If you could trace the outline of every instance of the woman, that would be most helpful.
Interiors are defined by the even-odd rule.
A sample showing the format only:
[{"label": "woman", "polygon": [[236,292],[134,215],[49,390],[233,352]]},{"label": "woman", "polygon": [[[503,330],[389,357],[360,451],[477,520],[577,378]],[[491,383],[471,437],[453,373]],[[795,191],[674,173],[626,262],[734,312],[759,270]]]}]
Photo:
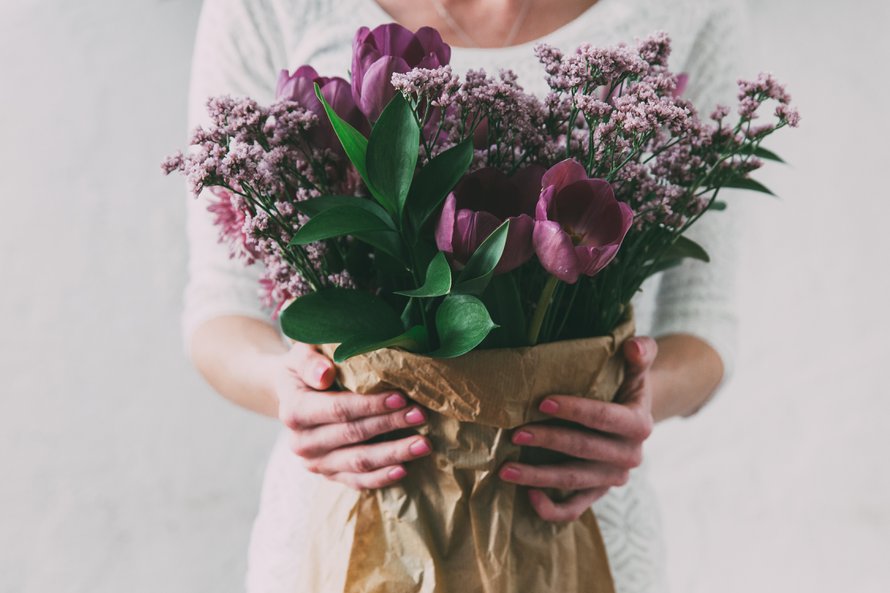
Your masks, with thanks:
[{"label": "woman", "polygon": [[[279,70],[310,63],[323,75],[347,75],[353,33],[360,26],[396,21],[413,30],[426,24],[437,28],[452,46],[454,69],[510,67],[530,92],[545,93],[543,74],[531,49],[540,40],[568,50],[585,41],[605,46],[665,29],[674,39],[673,68],[689,73],[688,96],[705,110],[732,97],[734,76],[740,74],[733,60],[740,52],[737,20],[729,6],[696,0],[678,0],[669,4],[655,0],[430,0],[337,0],[206,0],[196,42],[190,96],[190,127],[203,122],[205,98],[218,94],[246,95],[271,103]],[[412,460],[429,454],[429,443],[420,436],[369,444],[372,437],[425,422],[425,413],[396,392],[369,396],[326,392],[334,378],[333,363],[308,345],[286,346],[257,297],[257,271],[230,260],[200,199],[189,204],[190,275],[184,318],[186,340],[195,365],[218,392],[248,409],[280,419],[284,427],[267,469],[261,507],[252,536],[248,582],[250,593],[298,591],[306,518],[313,510],[302,504],[316,480],[332,479],[355,488],[379,488],[405,477]],[[604,534],[618,591],[664,591],[661,541],[654,501],[641,470],[642,446],[655,421],[693,414],[709,399],[729,370],[735,325],[731,300],[735,245],[733,230],[737,216],[707,215],[691,234],[710,251],[713,263],[688,262],[649,283],[635,304],[641,336],[626,344],[627,376],[622,403],[603,403],[565,395],[549,397],[540,408],[551,416],[573,421],[572,427],[528,425],[513,432],[515,443],[558,450],[578,459],[564,465],[536,467],[512,463],[500,469],[500,479],[528,486],[531,503],[543,520],[572,521],[593,503]],[[565,502],[553,502],[540,489],[550,487],[574,490],[576,494]]]}]

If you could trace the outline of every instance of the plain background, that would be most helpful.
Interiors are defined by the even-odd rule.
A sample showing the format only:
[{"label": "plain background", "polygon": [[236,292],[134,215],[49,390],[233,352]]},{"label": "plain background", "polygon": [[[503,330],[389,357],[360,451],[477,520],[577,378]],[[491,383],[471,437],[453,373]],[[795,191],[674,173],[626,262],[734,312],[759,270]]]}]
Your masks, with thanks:
[{"label": "plain background", "polygon": [[[264,463],[277,427],[223,402],[202,383],[183,356],[178,321],[184,277],[183,183],[160,176],[158,162],[185,141],[185,95],[198,1],[6,0],[0,7],[0,359],[0,593],[220,593],[241,591],[246,545]],[[783,199],[750,195],[755,219],[745,237],[741,309],[745,320],[737,376],[713,404],[691,421],[673,421],[660,427],[648,448],[670,545],[670,575],[675,593],[798,591],[876,593],[890,589],[890,477],[888,470],[890,400],[884,382],[888,353],[888,192],[886,184],[890,119],[887,114],[890,7],[882,1],[752,0],[756,62],[788,82],[804,117],[803,126],[772,144],[791,164],[760,175]]]}]

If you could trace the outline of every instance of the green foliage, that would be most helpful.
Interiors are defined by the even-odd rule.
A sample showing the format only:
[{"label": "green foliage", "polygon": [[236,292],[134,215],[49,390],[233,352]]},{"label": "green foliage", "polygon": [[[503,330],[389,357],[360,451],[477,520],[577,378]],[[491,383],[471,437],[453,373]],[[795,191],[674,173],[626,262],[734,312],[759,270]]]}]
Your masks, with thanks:
[{"label": "green foliage", "polygon": [[282,312],[280,319],[282,329],[287,336],[298,341],[311,344],[338,343],[360,340],[371,342],[387,340],[402,333],[403,327],[399,316],[386,302],[366,291],[337,288],[328,288],[298,298]]},{"label": "green foliage", "polygon": [[[311,218],[294,235],[290,242],[291,245],[304,245],[314,242],[346,235],[355,235],[361,233],[394,231],[392,221],[384,214],[380,215],[356,204],[344,204],[323,210]],[[361,198],[354,198],[354,202],[361,202]]]},{"label": "green foliage", "polygon": [[399,348],[413,352],[421,352],[429,349],[429,342],[427,330],[422,326],[413,326],[406,331],[392,338],[384,340],[369,340],[357,337],[344,342],[337,348],[334,354],[334,361],[340,363],[354,356],[384,348]]},{"label": "green foliage", "polygon": [[397,93],[388,104],[373,127],[367,148],[366,161],[368,179],[378,201],[390,212],[399,218],[403,210],[414,175],[419,151],[420,129],[412,110],[402,95]]},{"label": "green foliage", "polygon": [[455,292],[479,295],[487,288],[495,268],[500,260],[504,250],[509,229],[509,221],[505,221],[482,242],[460,273],[454,287]]},{"label": "green foliage", "polygon": [[439,348],[427,355],[438,358],[451,358],[465,354],[480,344],[497,325],[493,322],[485,305],[476,297],[465,294],[452,294],[444,299],[436,314],[436,328],[439,338]]},{"label": "green foliage", "polygon": [[321,103],[347,156],[356,168],[362,178],[370,188],[366,166],[366,154],[368,146],[368,140],[350,124],[339,116],[328,103],[321,92],[319,85],[315,83],[315,95]]},{"label": "green foliage", "polygon": [[451,270],[444,253],[439,252],[431,261],[427,269],[423,286],[416,289],[404,291],[396,291],[396,294],[411,297],[437,297],[446,295],[450,292],[452,280]]},{"label": "green foliage", "polygon": [[755,191],[775,196],[775,194],[765,186],[753,179],[747,178],[736,178],[728,180],[722,184],[722,187],[727,188],[732,188]]},{"label": "green foliage", "polygon": [[419,230],[438,209],[447,195],[455,186],[468,169],[472,161],[473,155],[473,149],[472,140],[467,139],[434,157],[429,163],[418,172],[411,187],[407,203],[408,217],[415,229]]}]

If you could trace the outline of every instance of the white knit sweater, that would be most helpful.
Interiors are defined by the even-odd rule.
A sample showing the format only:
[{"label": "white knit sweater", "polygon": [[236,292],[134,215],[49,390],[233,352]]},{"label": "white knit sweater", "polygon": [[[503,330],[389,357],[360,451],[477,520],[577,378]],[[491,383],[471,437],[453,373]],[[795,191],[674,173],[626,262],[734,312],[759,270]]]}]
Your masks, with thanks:
[{"label": "white knit sweater", "polygon": [[[348,75],[353,32],[361,25],[374,26],[392,19],[372,0],[205,0],[196,40],[190,90],[189,128],[206,121],[205,104],[207,97],[219,94],[247,95],[261,102],[272,102],[278,71],[310,63],[323,75]],[[687,94],[706,116],[717,102],[734,105],[735,78],[753,73],[741,71],[744,20],[733,0],[600,0],[580,17],[541,40],[568,51],[585,41],[599,46],[631,41],[662,29],[673,38],[672,68],[690,74]],[[709,213],[688,233],[711,254],[711,264],[689,261],[649,281],[635,301],[639,333],[657,336],[683,332],[703,338],[718,351],[729,374],[734,358],[736,317],[733,299],[740,208],[733,208],[733,194],[729,192],[729,211]],[[182,328],[186,337],[204,321],[222,315],[243,315],[268,321],[269,313],[258,303],[258,269],[250,269],[229,258],[227,248],[217,242],[217,232],[203,200],[188,199],[189,277]],[[272,458],[252,544],[250,593],[298,591],[298,543],[301,538],[299,500],[312,481],[283,449],[281,442]],[[604,531],[619,591],[661,591],[660,539],[651,498],[640,471],[627,487],[613,490],[594,506]],[[532,52],[534,42],[503,49],[453,48],[452,63],[456,71],[482,67],[494,73],[498,68],[513,68],[526,90],[545,93],[543,73]]]}]

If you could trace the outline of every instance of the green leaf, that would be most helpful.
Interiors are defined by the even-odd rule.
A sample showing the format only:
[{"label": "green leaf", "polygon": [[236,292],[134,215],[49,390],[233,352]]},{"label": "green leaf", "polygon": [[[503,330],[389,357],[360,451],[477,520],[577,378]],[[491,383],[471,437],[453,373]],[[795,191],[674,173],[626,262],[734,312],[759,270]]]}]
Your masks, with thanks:
[{"label": "green leaf", "polygon": [[360,231],[353,233],[354,238],[368,244],[389,255],[402,264],[406,264],[403,245],[400,236],[395,230],[389,214],[377,203],[369,199],[353,196],[329,195],[309,199],[295,203],[295,207],[302,212],[313,217],[330,210],[343,206],[363,209],[384,221],[389,221],[387,230],[381,231]]},{"label": "green leaf", "polygon": [[380,341],[357,339],[344,342],[337,348],[334,354],[334,362],[341,363],[354,356],[384,348],[399,348],[411,352],[421,352],[429,348],[427,330],[422,326],[414,326],[395,337]]},{"label": "green leaf", "polygon": [[368,143],[366,160],[368,177],[372,186],[376,192],[375,196],[388,211],[401,215],[414,175],[419,152],[420,130],[412,109],[401,93],[397,93],[384,109],[372,130]]},{"label": "green leaf", "polygon": [[468,139],[439,154],[418,172],[413,182],[407,204],[408,216],[415,229],[420,229],[441,204],[447,195],[456,185],[466,172],[472,162],[473,154],[472,139]]},{"label": "green leaf", "polygon": [[476,297],[464,294],[452,294],[447,296],[439,307],[436,314],[436,327],[439,338],[439,348],[427,355],[437,358],[451,358],[465,354],[480,344],[487,336],[492,329],[498,327],[492,320],[484,304]]},{"label": "green leaf", "polygon": [[679,259],[690,258],[705,262],[709,262],[710,258],[704,248],[694,241],[686,237],[681,235],[676,240],[672,246],[663,254],[663,259]]},{"label": "green leaf", "polygon": [[399,291],[395,294],[411,297],[437,297],[446,295],[450,292],[452,280],[451,270],[444,253],[439,252],[431,261],[427,269],[425,279],[423,285],[417,289],[405,291]]},{"label": "green leaf", "polygon": [[403,329],[399,316],[386,302],[366,291],[337,288],[328,288],[298,298],[282,312],[280,319],[283,332],[292,339],[309,344],[340,343],[358,340],[378,341],[388,339],[401,333]]},{"label": "green leaf", "polygon": [[727,206],[726,202],[720,201],[715,200],[715,201],[711,203],[709,209],[715,211],[722,211],[726,210]]},{"label": "green leaf", "polygon": [[509,220],[503,223],[484,240],[470,258],[464,268],[460,273],[454,287],[454,291],[469,294],[481,294],[488,285],[495,269],[502,256],[506,241],[509,228]]},{"label": "green leaf", "polygon": [[774,193],[761,183],[749,178],[735,178],[723,183],[721,187],[728,188],[735,188],[760,192],[775,196]]},{"label": "green leaf", "polygon": [[356,235],[360,233],[370,233],[382,231],[394,231],[392,223],[385,214],[382,219],[378,214],[357,205],[340,205],[322,211],[311,218],[295,233],[290,242],[291,245],[302,245],[326,239],[347,235]]},{"label": "green leaf", "polygon": [[403,268],[407,269],[407,262],[403,246],[400,235],[396,231],[389,230],[378,232],[359,232],[354,234],[353,237],[358,240],[368,244],[389,255],[402,265]]},{"label": "green leaf", "polygon": [[311,217],[330,209],[341,206],[349,206],[362,208],[384,220],[391,220],[390,216],[381,206],[371,199],[356,196],[346,195],[326,195],[318,197],[311,198],[293,203],[294,207],[301,212]]},{"label": "green leaf", "polygon": [[785,161],[775,153],[765,148],[759,146],[751,153],[755,156],[767,160],[769,160],[781,163],[785,163]]},{"label": "green leaf", "polygon": [[366,162],[366,155],[368,147],[368,140],[350,124],[339,116],[328,103],[321,92],[317,82],[314,86],[316,96],[321,103],[346,154],[370,190],[372,185],[369,183]]}]

